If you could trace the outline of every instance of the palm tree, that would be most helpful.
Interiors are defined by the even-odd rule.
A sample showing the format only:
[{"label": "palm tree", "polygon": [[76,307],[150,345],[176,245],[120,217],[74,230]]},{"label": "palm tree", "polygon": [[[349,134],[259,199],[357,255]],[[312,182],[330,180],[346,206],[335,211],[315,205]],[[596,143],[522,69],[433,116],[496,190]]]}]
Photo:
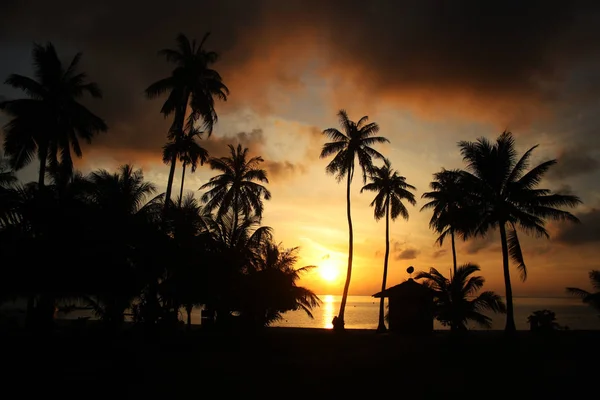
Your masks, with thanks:
[{"label": "palm tree", "polygon": [[108,325],[119,325],[123,320],[123,312],[131,306],[132,301],[141,289],[140,277],[143,269],[139,260],[152,248],[152,257],[157,257],[158,249],[152,247],[147,239],[147,232],[157,230],[155,221],[162,205],[162,195],[151,197],[157,191],[153,184],[144,180],[143,172],[130,165],[122,165],[115,174],[102,169],[91,173],[88,178],[92,184],[89,190],[89,200],[96,211],[95,235],[99,246],[95,260],[91,260],[95,267],[96,283],[94,293],[86,298],[87,302]]},{"label": "palm tree", "polygon": [[241,303],[242,309],[242,317],[254,326],[266,326],[282,318],[281,314],[287,311],[301,309],[312,319],[311,309],[319,306],[321,302],[317,295],[309,289],[296,285],[302,274],[311,270],[315,266],[307,266],[299,268],[294,268],[298,258],[298,247],[286,249],[279,245],[267,240],[258,249],[256,258],[252,263],[251,270],[243,281],[245,292]]},{"label": "palm tree", "polygon": [[205,207],[203,215],[204,231],[208,233],[210,240],[208,259],[209,267],[206,272],[207,276],[206,282],[211,282],[206,288],[206,299],[205,303],[208,309],[217,311],[217,323],[225,322],[231,311],[239,311],[240,304],[234,299],[239,296],[239,282],[243,279],[244,275],[255,269],[254,266],[259,262],[260,252],[264,245],[272,241],[272,229],[267,226],[261,226],[259,217],[252,215],[246,217],[238,222],[232,209],[225,215],[210,214]]},{"label": "palm tree", "polygon": [[590,305],[594,308],[600,312],[600,270],[593,270],[589,272],[589,278],[591,282],[592,286],[598,292],[592,293],[582,289],[570,287],[566,289],[569,294],[576,296],[581,298],[583,302]]},{"label": "palm tree", "polygon": [[482,288],[485,281],[482,276],[470,276],[476,272],[480,272],[480,267],[474,264],[464,264],[457,269],[455,274],[449,280],[434,268],[430,268],[430,272],[419,272],[414,279],[424,279],[426,285],[433,289],[435,294],[435,316],[445,326],[450,326],[452,330],[467,330],[467,321],[472,321],[482,327],[491,328],[491,319],[482,312],[491,311],[497,313],[506,313],[506,307],[500,296],[491,291],[486,291],[477,295],[478,291]]},{"label": "palm tree", "polygon": [[0,190],[9,188],[13,186],[17,181],[14,171],[10,168],[8,160],[4,156],[0,155]]},{"label": "palm tree", "polygon": [[56,164],[60,161],[65,168],[72,169],[71,148],[77,157],[82,157],[82,151],[79,142],[79,137],[89,143],[97,133],[106,131],[107,127],[104,121],[77,101],[86,93],[95,98],[101,98],[101,91],[96,83],[87,82],[86,74],[78,71],[79,63],[83,54],[78,53],[66,68],[61,62],[53,45],[49,43],[44,46],[35,43],[33,49],[34,79],[16,74],[9,75],[5,83],[26,93],[27,98],[5,101],[0,104],[0,108],[13,118],[4,127],[5,132],[4,149],[10,159],[11,166],[17,171],[30,163],[36,152],[40,163],[38,185],[43,188],[47,163]]},{"label": "palm tree", "polygon": [[[370,205],[374,208],[374,215],[376,220],[386,217],[386,245],[382,285],[382,292],[386,289],[389,253],[389,225],[390,215],[392,220],[396,220],[397,216],[401,216],[407,221],[409,217],[409,213],[402,201],[405,200],[414,206],[416,202],[414,195],[408,190],[416,190],[416,188],[406,182],[406,178],[400,175],[391,168],[391,162],[385,158],[383,167],[375,167],[370,177],[371,182],[367,184],[361,189],[361,193],[366,190],[376,192],[376,196]],[[378,332],[386,332],[384,313],[384,298],[382,297],[380,301]]]},{"label": "palm tree", "polygon": [[448,170],[442,169],[442,171],[434,174],[434,179],[430,184],[431,192],[424,193],[421,197],[430,200],[420,210],[433,209],[433,213],[429,224],[430,228],[439,234],[436,243],[441,247],[446,237],[450,235],[452,248],[453,266],[455,275],[457,271],[457,263],[455,243],[455,234],[459,234],[468,229],[468,223],[470,215],[468,204],[466,204],[468,197],[461,182],[461,170]]},{"label": "palm tree", "polygon": [[[155,98],[168,92],[168,97],[161,109],[161,113],[166,117],[174,113],[174,120],[168,135],[168,139],[176,139],[184,137],[184,124],[188,110],[188,105],[191,110],[190,118],[194,121],[202,118],[202,123],[210,136],[218,118],[215,108],[215,98],[226,101],[230,90],[223,84],[222,78],[218,72],[209,67],[218,60],[218,54],[203,47],[209,35],[207,32],[199,44],[194,40],[190,41],[185,35],[179,34],[176,39],[178,49],[164,49],[157,53],[176,65],[170,76],[162,79],[149,86],[145,91],[147,98]],[[171,165],[165,198],[165,211],[168,206],[171,195],[175,168],[178,154],[173,152],[170,161]]]},{"label": "palm tree", "polygon": [[182,163],[182,171],[181,186],[178,201],[178,207],[181,207],[181,203],[183,198],[183,194],[185,174],[187,165],[191,165],[191,172],[194,173],[199,163],[202,165],[208,160],[209,154],[207,150],[199,145],[194,138],[199,137],[204,133],[191,125],[185,134],[185,131],[182,136],[178,136],[169,141],[163,148],[163,162],[169,164],[175,155]]},{"label": "palm tree", "polygon": [[481,138],[474,142],[462,141],[458,144],[467,167],[461,177],[469,193],[470,211],[476,216],[477,222],[469,235],[485,235],[491,230],[498,228],[500,232],[503,260],[503,267],[507,306],[506,332],[515,331],[512,295],[509,267],[509,256],[516,262],[523,281],[528,277],[517,233],[517,227],[528,233],[533,233],[537,236],[549,237],[545,224],[546,219],[580,222],[575,216],[559,207],[574,207],[582,202],[577,196],[553,193],[548,189],[537,188],[548,169],[556,164],[556,160],[545,161],[527,171],[531,156],[537,145],[531,148],[518,158],[512,133],[504,131],[493,144],[485,138]]},{"label": "palm tree", "polygon": [[240,212],[245,218],[255,214],[259,221],[262,216],[263,208],[262,199],[269,200],[272,194],[261,184],[256,182],[268,183],[267,172],[258,165],[265,160],[259,156],[248,159],[248,148],[242,148],[240,143],[236,148],[229,144],[230,153],[229,157],[211,158],[209,161],[211,168],[223,173],[213,177],[205,184],[201,186],[198,190],[207,190],[200,199],[205,205],[206,211],[211,212],[217,209],[217,215],[221,217],[231,211],[233,215],[233,223],[232,232],[236,231]]},{"label": "palm tree", "polygon": [[324,144],[319,158],[334,156],[326,168],[326,172],[335,175],[338,182],[347,177],[347,215],[349,231],[349,250],[347,274],[339,314],[334,319],[334,330],[344,330],[344,313],[351,279],[353,252],[353,232],[351,214],[350,189],[355,169],[355,159],[357,159],[363,174],[363,183],[366,183],[367,175],[374,171],[373,159],[384,159],[383,155],[371,147],[373,144],[390,142],[385,138],[380,136],[374,136],[379,130],[379,126],[375,122],[368,123],[368,117],[364,116],[357,122],[351,121],[345,110],[339,110],[338,115],[340,124],[344,133],[335,128],[324,129],[323,134],[332,141]]}]

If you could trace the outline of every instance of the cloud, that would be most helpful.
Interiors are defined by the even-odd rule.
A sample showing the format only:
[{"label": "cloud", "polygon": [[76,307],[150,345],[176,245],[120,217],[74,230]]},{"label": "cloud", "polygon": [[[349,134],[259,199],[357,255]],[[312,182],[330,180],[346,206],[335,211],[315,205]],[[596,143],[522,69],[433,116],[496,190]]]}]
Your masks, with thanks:
[{"label": "cloud", "polygon": [[558,230],[554,235],[554,240],[571,245],[578,245],[599,242],[600,240],[600,209],[594,208],[588,211],[576,214],[582,224],[564,223],[558,225]]},{"label": "cloud", "polygon": [[401,251],[397,254],[395,255],[395,259],[398,260],[406,260],[415,259],[418,255],[420,252],[416,249],[412,248],[408,248]]},{"label": "cloud", "polygon": [[[439,116],[444,109],[513,126],[514,121],[528,120],[546,104],[565,100],[560,94],[564,87],[586,71],[595,71],[599,62],[596,48],[600,35],[596,2],[565,2],[497,0],[482,3],[475,0],[458,0],[450,3],[439,0],[375,0],[366,5],[363,1],[275,0],[225,0],[217,2],[196,2],[173,0],[169,6],[139,1],[108,0],[92,4],[73,0],[63,0],[60,7],[53,2],[29,0],[5,2],[0,20],[0,43],[12,43],[4,52],[6,59],[22,65],[24,60],[14,61],[15,47],[29,47],[32,41],[53,40],[64,53],[84,50],[84,65],[89,75],[103,86],[106,100],[93,106],[117,133],[106,140],[123,143],[143,138],[150,144],[155,138],[163,138],[167,124],[156,117],[161,102],[144,100],[142,93],[148,84],[168,74],[170,66],[156,56],[157,50],[174,45],[174,36],[181,31],[199,39],[205,31],[212,31],[207,47],[218,50],[222,56],[217,66],[232,92],[228,104],[218,104],[218,112],[225,114],[246,107],[265,113],[290,104],[292,94],[307,91],[306,72],[328,79],[327,94],[331,107],[363,105],[367,111],[377,104],[396,103],[431,116]],[[574,96],[589,96],[589,87],[600,86],[600,74],[587,73],[584,85],[578,85],[573,92]],[[152,116],[152,124],[139,124],[146,116]],[[13,72],[0,67],[0,73]],[[124,134],[128,127],[136,131]]]},{"label": "cloud", "polygon": [[471,239],[466,243],[464,250],[467,254],[475,254],[483,250],[487,249],[491,247],[497,243],[497,235],[489,233],[484,237],[479,237]]},{"label": "cloud", "polygon": [[563,149],[557,159],[558,163],[548,171],[548,178],[555,180],[559,180],[590,174],[600,170],[600,160],[590,153],[589,150],[583,147],[572,147],[574,148]]},{"label": "cloud", "polygon": [[445,255],[446,255],[448,251],[444,249],[439,250],[435,251],[432,255],[433,258],[436,259]]}]

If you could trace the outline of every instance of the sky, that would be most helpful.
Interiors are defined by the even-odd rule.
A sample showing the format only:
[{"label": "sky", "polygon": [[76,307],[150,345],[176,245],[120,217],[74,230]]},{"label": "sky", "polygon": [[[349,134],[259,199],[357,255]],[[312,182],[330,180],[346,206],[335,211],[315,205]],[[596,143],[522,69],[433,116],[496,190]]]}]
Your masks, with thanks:
[{"label": "sky", "polygon": [[[528,281],[520,282],[515,268],[511,268],[514,296],[564,296],[566,286],[589,288],[587,271],[598,268],[600,236],[600,138],[597,132],[600,120],[600,6],[594,2],[437,0],[362,1],[354,0],[244,0],[151,2],[106,0],[101,2],[4,0],[0,6],[0,79],[11,73],[31,74],[31,44],[52,41],[65,62],[82,50],[82,67],[103,90],[104,99],[84,101],[91,110],[106,120],[110,131],[96,138],[76,164],[84,173],[100,168],[112,170],[126,162],[144,169],[145,177],[164,190],[169,172],[160,155],[170,121],[159,114],[162,99],[147,101],[142,93],[149,84],[169,74],[171,66],[156,55],[159,49],[173,47],[178,32],[197,39],[211,31],[206,47],[221,54],[216,66],[231,92],[228,102],[216,104],[219,120],[212,136],[201,143],[216,157],[227,154],[227,144],[241,143],[265,159],[272,199],[265,204],[263,224],[273,227],[275,239],[286,247],[300,246],[300,265],[319,265],[300,282],[320,294],[341,294],[345,277],[348,241],[344,184],[324,172],[327,161],[319,158],[325,128],[338,127],[336,112],[345,108],[354,121],[367,114],[391,143],[377,147],[416,189],[417,207],[408,206],[411,218],[392,222],[388,287],[407,279],[406,267],[413,266],[418,271],[434,267],[446,274],[453,264],[449,245],[435,246],[436,235],[428,229],[429,213],[419,211],[433,174],[439,170],[464,167],[457,146],[458,140],[495,139],[504,129],[514,132],[520,153],[539,143],[533,159],[539,162],[556,157],[559,161],[542,183],[543,187],[578,194],[584,203],[573,211],[582,220],[580,226],[548,222],[551,240],[522,236],[522,245],[529,273]],[[385,222],[373,220],[372,193],[359,193],[363,183],[357,174],[351,186],[355,244],[354,265],[350,295],[370,295],[380,290],[385,246]],[[487,289],[504,293],[499,235],[495,232],[482,239],[457,243],[458,263],[474,262],[481,266]],[[200,196],[199,189],[214,173],[205,165],[186,177],[185,189]],[[35,180],[35,163],[18,173],[24,181]],[[16,98],[22,94],[0,85],[0,98]],[[179,188],[181,168],[177,168],[174,186]]]}]

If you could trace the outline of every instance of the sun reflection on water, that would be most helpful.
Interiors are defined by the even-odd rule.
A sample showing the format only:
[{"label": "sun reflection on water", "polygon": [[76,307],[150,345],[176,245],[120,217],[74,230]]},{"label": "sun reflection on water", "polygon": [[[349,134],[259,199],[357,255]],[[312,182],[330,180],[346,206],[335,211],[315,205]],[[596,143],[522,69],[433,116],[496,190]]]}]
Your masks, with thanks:
[{"label": "sun reflection on water", "polygon": [[335,314],[334,305],[334,295],[325,295],[323,298],[323,302],[322,306],[323,310],[322,325],[327,329],[333,329],[332,321]]}]

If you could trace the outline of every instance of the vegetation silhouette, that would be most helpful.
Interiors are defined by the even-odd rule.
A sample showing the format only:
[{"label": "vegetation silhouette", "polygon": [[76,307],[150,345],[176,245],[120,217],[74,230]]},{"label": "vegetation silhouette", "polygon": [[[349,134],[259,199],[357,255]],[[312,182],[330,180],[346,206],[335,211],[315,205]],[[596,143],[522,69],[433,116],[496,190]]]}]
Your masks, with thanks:
[{"label": "vegetation silhouette", "polygon": [[[194,307],[202,307],[215,316],[216,328],[236,327],[254,329],[272,324],[288,310],[303,310],[309,317],[321,301],[311,290],[297,285],[300,276],[314,267],[297,267],[298,247],[287,248],[274,240],[272,228],[261,225],[265,201],[271,199],[263,157],[249,157],[250,150],[240,144],[228,146],[229,156],[212,159],[198,141],[204,131],[209,138],[218,119],[214,102],[228,100],[229,90],[214,67],[219,55],[204,48],[209,33],[198,43],[179,33],[175,49],[160,50],[159,54],[175,65],[170,75],[150,85],[144,92],[149,99],[167,95],[160,112],[173,118],[163,150],[163,161],[171,167],[165,193],[158,193],[155,185],[145,180],[142,171],[127,163],[113,172],[101,169],[85,175],[74,169],[72,155],[83,157],[80,140],[90,143],[95,136],[109,129],[104,121],[79,102],[86,95],[101,99],[101,90],[80,69],[81,52],[68,65],[62,64],[52,43],[33,45],[34,79],[13,73],[4,83],[25,93],[26,98],[0,101],[0,109],[10,118],[4,129],[4,154],[0,161],[0,244],[3,250],[0,302],[27,298],[26,324],[35,330],[51,331],[56,310],[91,309],[108,331],[119,331],[129,316],[137,326],[151,330],[175,328],[183,311],[190,329]],[[505,312],[504,304],[497,295],[486,291],[471,299],[483,285],[483,277],[472,276],[480,267],[471,264],[457,265],[455,235],[464,240],[485,235],[497,227],[500,231],[507,306],[507,332],[515,330],[508,258],[515,262],[524,281],[528,274],[516,230],[548,237],[544,222],[548,219],[578,222],[577,218],[562,208],[580,205],[580,198],[538,188],[542,178],[556,160],[547,161],[528,169],[535,146],[518,158],[512,133],[504,132],[493,143],[485,138],[457,143],[466,165],[465,170],[442,170],[434,175],[431,190],[421,196],[428,201],[420,210],[431,209],[430,228],[439,234],[436,242],[441,246],[449,234],[452,244],[453,274],[449,280],[434,269],[418,275],[437,291],[438,319],[455,330],[465,330],[468,319],[487,327],[491,321],[481,311]],[[376,220],[386,218],[386,246],[381,290],[386,288],[389,258],[389,222],[399,216],[409,219],[403,199],[415,206],[414,187],[390,167],[392,163],[372,146],[390,142],[377,134],[380,127],[365,116],[354,123],[342,109],[338,113],[341,130],[332,127],[322,132],[328,141],[321,149],[320,158],[331,158],[325,171],[346,182],[346,199],[349,236],[348,265],[339,313],[334,319],[334,331],[342,331],[353,263],[353,231],[350,194],[356,163],[363,173],[363,191],[377,192],[371,204]],[[218,174],[200,187],[201,197],[183,193],[187,166],[193,172],[207,161]],[[20,183],[14,174],[37,158],[39,162],[37,182]],[[568,287],[568,291],[598,309],[598,294]],[[173,200],[171,194],[177,159],[182,163],[182,180],[178,198]],[[385,331],[383,300],[380,304],[378,331]],[[597,290],[599,271],[591,271],[590,277]],[[383,160],[381,168],[373,162]]]},{"label": "vegetation silhouette", "polygon": [[77,101],[86,93],[95,98],[101,98],[102,94],[97,84],[92,82],[87,82],[87,74],[78,71],[82,53],[77,53],[67,67],[62,64],[54,47],[50,42],[45,45],[34,44],[32,54],[35,79],[13,73],[6,79],[5,83],[24,92],[27,98],[4,101],[0,103],[0,109],[13,118],[4,126],[4,149],[9,158],[12,168],[18,170],[29,164],[36,153],[40,163],[38,185],[44,187],[47,163],[54,165],[61,163],[64,168],[72,169],[73,165],[71,154],[71,148],[77,157],[83,157],[78,137],[90,143],[95,134],[108,130],[105,122]]},{"label": "vegetation silhouette", "polygon": [[[527,321],[530,325],[530,330],[537,332],[551,332],[557,330],[563,329],[556,321],[556,314],[550,310],[545,309],[543,310],[534,311],[529,317],[528,315]],[[565,327],[565,329],[569,329]]]},{"label": "vegetation silhouette", "polygon": [[600,270],[593,270],[589,272],[589,278],[592,285],[593,289],[597,290],[597,292],[592,293],[582,289],[570,287],[566,288],[567,292],[571,295],[576,296],[581,298],[583,302],[591,306],[599,312],[600,312]]},{"label": "vegetation silhouette", "polygon": [[511,132],[504,131],[493,143],[485,138],[479,138],[474,142],[462,141],[458,144],[467,168],[461,172],[461,180],[469,195],[469,209],[475,217],[475,223],[464,230],[466,237],[487,235],[490,231],[498,228],[500,233],[503,261],[503,268],[507,306],[506,331],[513,333],[516,329],[514,318],[512,288],[510,278],[509,257],[516,263],[522,280],[527,279],[527,270],[517,233],[518,229],[539,236],[550,237],[545,227],[546,219],[580,222],[575,216],[559,207],[574,207],[582,202],[577,196],[553,193],[548,189],[537,188],[544,174],[558,161],[552,160],[543,162],[528,170],[532,154],[538,146],[534,146],[528,150],[519,158],[515,146],[515,141]]},{"label": "vegetation silhouette", "polygon": [[335,175],[338,183],[346,177],[347,181],[347,192],[346,196],[349,233],[349,252],[347,273],[339,313],[334,320],[333,328],[337,331],[344,331],[344,315],[351,278],[353,254],[353,231],[351,213],[350,189],[355,169],[355,160],[357,158],[363,175],[363,185],[367,181],[367,176],[374,171],[373,158],[383,160],[384,156],[370,146],[376,144],[390,142],[385,137],[375,136],[379,131],[379,127],[375,122],[368,123],[368,116],[364,116],[357,122],[351,121],[345,110],[339,110],[338,116],[343,132],[335,128],[324,129],[323,133],[331,142],[325,143],[320,154],[320,158],[334,157],[325,168],[327,173]]},{"label": "vegetation silhouette", "polygon": [[[389,160],[385,158],[383,166],[374,168],[370,176],[370,182],[361,188],[361,193],[364,191],[371,191],[377,193],[370,205],[374,208],[374,216],[377,221],[385,217],[386,223],[386,247],[384,259],[384,264],[382,284],[382,291],[386,290],[389,254],[389,224],[390,218],[395,221],[398,216],[402,216],[407,221],[409,217],[409,213],[402,201],[406,199],[412,206],[416,205],[415,195],[409,191],[417,189],[406,182],[406,178],[391,168],[391,164]],[[379,316],[377,332],[386,332],[385,319],[385,310],[384,303],[385,297],[380,298]]]},{"label": "vegetation silhouette", "polygon": [[457,274],[457,262],[455,242],[455,235],[460,234],[464,239],[471,223],[472,214],[470,211],[469,197],[465,187],[461,181],[461,170],[451,170],[442,169],[442,171],[434,174],[434,179],[430,184],[431,191],[423,194],[421,197],[430,201],[421,208],[421,211],[429,209],[434,210],[429,224],[430,228],[439,234],[436,243],[441,247],[446,237],[450,234],[452,250],[453,268],[454,274]]},{"label": "vegetation silhouette", "polygon": [[163,147],[163,162],[168,165],[175,156],[182,164],[182,170],[181,185],[178,200],[178,206],[181,207],[181,202],[183,198],[183,193],[185,178],[186,168],[189,164],[192,174],[196,171],[199,162],[201,166],[210,159],[208,151],[196,142],[196,138],[200,139],[203,132],[193,126],[193,119],[188,120],[187,132],[183,132],[183,134],[172,139]]},{"label": "vegetation silhouette", "polygon": [[[168,96],[161,109],[161,113],[166,117],[174,113],[174,118],[168,135],[168,139],[175,142],[184,140],[184,128],[186,117],[191,120],[187,122],[192,125],[197,121],[201,120],[201,124],[206,130],[209,137],[212,133],[213,128],[218,119],[215,109],[215,98],[226,102],[229,90],[216,70],[210,68],[218,59],[218,53],[206,50],[203,46],[211,33],[206,33],[199,44],[194,40],[190,41],[185,35],[180,34],[176,37],[177,49],[162,49],[157,53],[176,66],[170,76],[159,80],[150,85],[145,92],[147,97],[151,99],[168,93]],[[170,201],[178,152],[171,152],[170,169],[165,198]],[[171,202],[165,200],[165,210]],[[188,116],[188,106],[190,111]]]},{"label": "vegetation silhouette", "polygon": [[496,313],[506,313],[506,307],[500,296],[491,291],[487,291],[477,294],[482,288],[485,281],[482,276],[471,276],[475,273],[480,271],[480,267],[474,264],[464,264],[457,268],[456,272],[449,279],[445,277],[435,268],[431,268],[429,272],[420,271],[414,279],[424,279],[423,283],[433,289],[435,294],[434,301],[434,316],[445,326],[449,326],[452,331],[465,331],[469,320],[484,328],[491,328],[491,318],[483,313],[489,311]]},{"label": "vegetation silhouette", "polygon": [[211,158],[209,162],[212,169],[223,173],[213,177],[205,184],[201,186],[199,190],[207,190],[202,196],[202,201],[208,211],[217,210],[217,215],[222,216],[231,210],[233,214],[233,224],[232,233],[236,230],[240,214],[248,216],[253,215],[260,221],[264,207],[261,199],[270,200],[271,192],[259,183],[255,182],[268,183],[267,172],[263,169],[259,168],[259,164],[264,161],[260,156],[247,159],[249,149],[238,144],[237,148],[229,144],[230,156],[218,158]]}]

